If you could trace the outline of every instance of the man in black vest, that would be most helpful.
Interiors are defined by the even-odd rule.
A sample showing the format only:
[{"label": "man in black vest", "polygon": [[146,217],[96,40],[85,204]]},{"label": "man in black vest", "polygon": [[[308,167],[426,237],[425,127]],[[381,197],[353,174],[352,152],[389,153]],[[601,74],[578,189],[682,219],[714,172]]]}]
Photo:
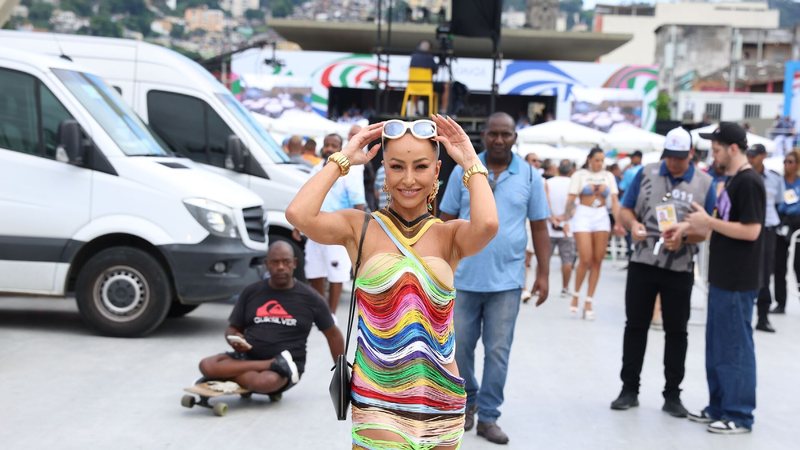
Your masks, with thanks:
[{"label": "man in black vest", "polygon": [[625,298],[627,319],[624,336],[621,377],[623,386],[619,397],[611,403],[611,410],[625,410],[638,405],[640,378],[646,347],[648,332],[656,298],[660,294],[665,337],[664,370],[666,382],[663,394],[665,400],[662,410],[675,417],[685,417],[689,414],[680,399],[680,385],[684,376],[687,345],[687,329],[693,280],[693,258],[697,251],[696,243],[705,239],[705,235],[689,235],[666,231],[673,225],[683,220],[692,210],[692,202],[703,204],[710,213],[714,208],[715,194],[710,177],[694,167],[690,160],[693,152],[690,133],[682,128],[676,128],[667,133],[662,162],[650,164],[639,171],[624,194],[620,216],[623,225],[630,231],[634,244],[629,264]]}]

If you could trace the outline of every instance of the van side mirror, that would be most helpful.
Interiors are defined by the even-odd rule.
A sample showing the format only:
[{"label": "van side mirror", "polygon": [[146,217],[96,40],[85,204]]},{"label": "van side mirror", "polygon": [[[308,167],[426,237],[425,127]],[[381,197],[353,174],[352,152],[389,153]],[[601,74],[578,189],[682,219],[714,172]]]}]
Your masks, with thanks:
[{"label": "van side mirror", "polygon": [[82,132],[80,126],[76,120],[72,119],[66,119],[59,123],[57,140],[58,144],[56,151],[56,159],[60,161],[78,165],[83,164],[85,153],[85,147],[83,144]]},{"label": "van side mirror", "polygon": [[239,172],[243,172],[245,167],[247,155],[243,144],[240,138],[234,134],[228,136],[226,144],[226,149],[225,168]]}]

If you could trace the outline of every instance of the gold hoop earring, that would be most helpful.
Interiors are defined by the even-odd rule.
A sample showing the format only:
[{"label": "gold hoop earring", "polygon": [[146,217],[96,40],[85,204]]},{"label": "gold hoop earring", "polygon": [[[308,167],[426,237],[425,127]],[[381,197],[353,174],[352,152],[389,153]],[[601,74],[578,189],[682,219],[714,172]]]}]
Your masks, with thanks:
[{"label": "gold hoop earring", "polygon": [[427,200],[427,208],[429,212],[433,211],[433,205],[438,193],[439,189],[439,183],[437,179],[434,183],[434,184],[432,192],[428,195]]}]

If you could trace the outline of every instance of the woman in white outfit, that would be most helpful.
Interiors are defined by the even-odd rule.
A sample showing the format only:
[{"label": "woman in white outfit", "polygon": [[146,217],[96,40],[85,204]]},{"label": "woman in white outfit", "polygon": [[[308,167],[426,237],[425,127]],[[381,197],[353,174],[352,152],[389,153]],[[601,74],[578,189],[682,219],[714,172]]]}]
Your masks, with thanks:
[{"label": "woman in white outfit", "polygon": [[[585,299],[583,317],[588,320],[594,319],[592,300],[598,283],[601,265],[606,253],[611,227],[607,208],[610,201],[612,213],[616,219],[619,212],[618,189],[613,174],[603,169],[605,157],[602,149],[594,148],[589,153],[586,164],[572,175],[568,195],[565,216],[566,220],[572,219],[572,227],[578,254],[578,265],[576,270],[575,285],[570,308],[571,314],[576,315],[578,311],[580,290],[587,273],[589,274],[587,295]],[[622,232],[618,220],[614,232]]]}]

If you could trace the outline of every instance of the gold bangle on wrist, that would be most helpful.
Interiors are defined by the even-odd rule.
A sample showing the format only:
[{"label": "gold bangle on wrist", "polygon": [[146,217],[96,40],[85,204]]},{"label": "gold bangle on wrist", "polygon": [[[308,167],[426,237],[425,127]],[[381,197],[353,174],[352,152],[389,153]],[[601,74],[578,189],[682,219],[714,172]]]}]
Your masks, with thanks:
[{"label": "gold bangle on wrist", "polygon": [[487,177],[488,181],[488,171],[481,163],[476,163],[465,172],[462,180],[465,188],[469,189],[468,183],[471,177],[476,174],[481,174]]},{"label": "gold bangle on wrist", "polygon": [[339,166],[340,172],[340,176],[346,176],[349,172],[351,165],[349,158],[341,152],[335,152],[328,157],[328,161],[333,162]]}]

